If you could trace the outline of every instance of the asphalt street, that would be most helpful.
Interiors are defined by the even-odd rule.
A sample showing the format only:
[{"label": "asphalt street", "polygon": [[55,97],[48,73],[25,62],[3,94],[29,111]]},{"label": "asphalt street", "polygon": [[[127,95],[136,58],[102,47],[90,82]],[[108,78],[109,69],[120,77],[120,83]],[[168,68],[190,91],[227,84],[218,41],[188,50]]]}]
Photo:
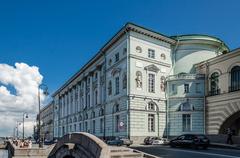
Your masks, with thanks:
[{"label": "asphalt street", "polygon": [[131,148],[142,151],[149,154],[160,157],[161,158],[240,158],[240,150],[229,149],[215,148],[209,148],[206,150],[200,149],[196,150],[188,148],[172,148],[168,146],[156,145],[154,146],[151,145],[147,146],[132,146]]}]

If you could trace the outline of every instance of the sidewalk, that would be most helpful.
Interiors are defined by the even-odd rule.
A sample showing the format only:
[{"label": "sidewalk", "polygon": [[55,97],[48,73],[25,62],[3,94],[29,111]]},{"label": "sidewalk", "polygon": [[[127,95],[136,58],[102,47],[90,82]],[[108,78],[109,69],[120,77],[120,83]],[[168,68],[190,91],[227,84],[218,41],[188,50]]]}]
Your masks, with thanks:
[{"label": "sidewalk", "polygon": [[220,143],[212,143],[211,142],[210,147],[226,148],[227,149],[235,149],[240,150],[240,144],[234,144],[232,145]]}]

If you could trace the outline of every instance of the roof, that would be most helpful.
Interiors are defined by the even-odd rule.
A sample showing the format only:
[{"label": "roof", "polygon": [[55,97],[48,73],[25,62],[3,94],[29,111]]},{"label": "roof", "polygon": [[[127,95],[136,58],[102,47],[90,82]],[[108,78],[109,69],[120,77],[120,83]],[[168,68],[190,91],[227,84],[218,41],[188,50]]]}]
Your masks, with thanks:
[{"label": "roof", "polygon": [[176,42],[175,40],[169,37],[154,31],[132,23],[128,22],[109,40],[106,43],[103,47],[99,49],[99,50],[84,66],[79,70],[69,79],[56,91],[52,94],[53,97],[57,95],[57,93],[63,89],[68,85],[81,74],[85,70],[89,67],[90,67],[92,63],[93,63],[99,58],[104,55],[104,54],[111,46],[113,44],[121,37],[129,31],[132,31],[140,33],[150,37],[164,41],[168,43],[173,44]]}]

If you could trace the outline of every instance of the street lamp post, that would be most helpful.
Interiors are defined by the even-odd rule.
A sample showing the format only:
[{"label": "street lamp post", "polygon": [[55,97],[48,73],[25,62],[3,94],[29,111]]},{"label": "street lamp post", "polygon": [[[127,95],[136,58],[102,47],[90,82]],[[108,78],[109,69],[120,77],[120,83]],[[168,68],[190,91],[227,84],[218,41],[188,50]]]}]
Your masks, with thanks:
[{"label": "street lamp post", "polygon": [[24,123],[25,119],[24,121],[25,117],[28,118],[28,113],[24,112],[23,115],[23,132],[22,139],[24,140],[25,139],[24,132],[25,132],[24,129]]},{"label": "street lamp post", "polygon": [[43,146],[43,144],[41,143],[43,143],[41,139],[41,122],[40,117],[41,119],[40,115],[41,111],[41,107],[39,106],[41,106],[40,99],[40,88],[43,88],[43,93],[44,95],[48,95],[48,90],[47,92],[48,88],[45,84],[40,84],[38,87],[38,105],[39,111],[38,118],[39,116],[38,120],[38,124],[39,128],[38,127],[39,133],[38,131],[39,135],[38,137],[39,139],[39,148],[42,148]]}]

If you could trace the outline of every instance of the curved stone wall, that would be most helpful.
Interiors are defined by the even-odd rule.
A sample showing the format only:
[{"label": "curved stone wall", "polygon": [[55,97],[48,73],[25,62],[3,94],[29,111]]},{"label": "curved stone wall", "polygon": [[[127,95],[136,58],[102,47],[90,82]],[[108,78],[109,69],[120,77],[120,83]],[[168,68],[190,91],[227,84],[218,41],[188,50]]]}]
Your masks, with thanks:
[{"label": "curved stone wall", "polygon": [[68,134],[62,137],[57,143],[49,155],[49,158],[64,158],[68,157],[87,158],[107,158],[109,154],[109,150],[107,145],[101,140],[95,136],[88,133],[82,132],[78,132],[80,133],[76,133]]}]

